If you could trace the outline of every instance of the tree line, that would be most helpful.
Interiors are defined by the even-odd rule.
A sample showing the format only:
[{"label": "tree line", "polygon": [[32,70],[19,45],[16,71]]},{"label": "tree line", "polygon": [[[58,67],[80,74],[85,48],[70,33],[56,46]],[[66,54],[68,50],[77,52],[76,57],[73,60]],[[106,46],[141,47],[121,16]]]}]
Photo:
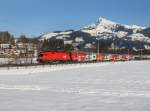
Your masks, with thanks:
[{"label": "tree line", "polygon": [[5,32],[0,32],[0,44],[9,44],[14,45],[18,43],[31,43],[37,46],[37,49],[40,51],[65,51],[69,50],[67,51],[73,50],[73,46],[69,44],[65,45],[64,46],[64,41],[60,39],[58,39],[46,40],[46,39],[42,41],[40,41],[38,37],[31,37],[33,38],[28,37],[25,35],[21,35],[17,38],[18,37],[15,37],[8,32],[7,31]]},{"label": "tree line", "polygon": [[14,36],[10,34],[10,33],[6,31],[7,32],[0,32],[0,44],[14,44]]}]

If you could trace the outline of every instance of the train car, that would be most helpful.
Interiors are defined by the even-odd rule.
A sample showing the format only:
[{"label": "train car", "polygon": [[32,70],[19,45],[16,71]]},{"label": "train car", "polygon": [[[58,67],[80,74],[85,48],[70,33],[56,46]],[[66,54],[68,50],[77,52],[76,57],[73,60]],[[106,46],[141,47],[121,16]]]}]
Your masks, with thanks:
[{"label": "train car", "polygon": [[77,53],[75,52],[70,52],[70,57],[71,61],[77,62],[78,60]]},{"label": "train car", "polygon": [[104,59],[104,61],[111,61],[112,59],[112,55],[110,54],[105,54]]},{"label": "train car", "polygon": [[121,60],[124,61],[128,60],[128,56],[126,55],[122,55],[122,56]]},{"label": "train car", "polygon": [[98,53],[93,53],[77,52],[52,52],[46,51],[48,52],[41,52],[39,53],[37,61],[41,63],[46,63],[61,62],[86,62],[90,61],[88,62],[95,61],[120,61],[120,60],[124,61],[129,60],[133,58],[133,56],[125,55],[110,54]]},{"label": "train car", "polygon": [[105,54],[103,53],[97,53],[96,56],[96,60],[99,61],[104,61],[105,59]]},{"label": "train car", "polygon": [[132,60],[134,59],[133,55],[122,55],[122,59],[123,61]]},{"label": "train car", "polygon": [[111,60],[114,61],[118,60],[118,56],[116,54],[112,54],[112,56]]},{"label": "train car", "polygon": [[86,61],[86,53],[84,52],[76,52],[76,57],[78,62],[82,62]]},{"label": "train car", "polygon": [[86,53],[86,61],[96,61],[96,53]]},{"label": "train car", "polygon": [[129,56],[129,60],[134,60],[134,56],[132,54],[130,55]]},{"label": "train car", "polygon": [[117,56],[117,60],[120,61],[122,61],[122,55],[118,54]]}]

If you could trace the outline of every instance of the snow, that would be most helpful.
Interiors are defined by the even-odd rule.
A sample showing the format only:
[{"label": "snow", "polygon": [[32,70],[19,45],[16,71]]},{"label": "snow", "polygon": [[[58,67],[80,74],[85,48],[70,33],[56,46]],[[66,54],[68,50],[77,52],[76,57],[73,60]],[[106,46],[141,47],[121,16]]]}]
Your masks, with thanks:
[{"label": "snow", "polygon": [[48,39],[49,39],[56,36],[60,36],[61,34],[61,38],[66,37],[64,36],[69,36],[67,35],[73,32],[71,31],[67,31],[63,32],[50,32],[41,36],[41,40]]},{"label": "snow", "polygon": [[86,43],[88,44],[85,44],[85,48],[92,48],[94,46],[90,43]]},{"label": "snow", "polygon": [[59,34],[57,33],[52,32],[48,33],[42,36],[41,38],[44,39],[49,39],[54,36],[57,36]]},{"label": "snow", "polygon": [[144,35],[140,33],[135,33],[137,34],[133,34],[126,37],[128,37],[132,39],[130,40],[137,41],[141,41],[145,42],[150,43],[150,38],[149,37],[145,37]]},{"label": "snow", "polygon": [[111,21],[107,19],[101,17],[97,20],[96,24],[97,28],[104,27],[110,28],[115,27],[117,23]]},{"label": "snow", "polygon": [[97,36],[98,33],[109,32],[107,33],[112,33],[112,28],[113,30],[116,26],[118,24],[107,19],[101,17],[96,21],[95,25],[93,24],[90,25],[83,28],[82,31],[90,34],[93,36]]},{"label": "snow", "polygon": [[150,95],[150,87],[149,89],[150,82],[150,76],[149,71],[150,61],[130,61],[128,62],[117,62],[89,64],[79,64],[71,65],[63,66],[65,65],[51,66],[43,66],[23,68],[13,68],[8,70],[7,68],[0,68],[0,102],[1,104],[0,111],[111,111],[149,111]]},{"label": "snow", "polygon": [[135,25],[127,25],[114,22],[105,18],[100,17],[96,22],[97,23],[94,23],[85,27],[82,29],[80,29],[84,32],[91,34],[93,36],[97,36],[97,33],[104,33],[102,32],[112,33],[116,34],[119,38],[121,38],[127,35],[128,33],[124,31],[119,32],[115,32],[113,31],[117,28],[117,24],[118,25],[122,26],[128,29],[133,29],[134,33],[138,32],[136,31],[141,31],[141,30],[146,28],[146,27]]},{"label": "snow", "polygon": [[135,25],[125,25],[124,24],[125,28],[132,29],[134,29],[135,34],[137,31],[140,31],[146,28],[146,27]]},{"label": "snow", "polygon": [[92,36],[98,37],[96,36],[101,35],[102,35],[103,32],[110,33],[112,33],[112,31],[103,27],[99,27],[98,29],[94,29],[90,30],[84,29],[80,31],[87,33],[88,33]]},{"label": "snow", "polygon": [[[89,67],[102,66],[110,64],[111,63],[90,63],[90,64],[85,63],[83,64],[70,64],[62,65],[64,64],[53,65],[49,66],[51,65],[34,66],[24,67],[13,67],[10,69],[9,67],[1,68],[0,73],[0,75],[25,75],[37,73],[43,73],[48,72],[61,70],[76,69],[84,67]],[[114,63],[116,64],[120,63],[118,62],[119,63]]]},{"label": "snow", "polygon": [[72,44],[73,42],[73,40],[64,40],[64,44]]},{"label": "snow", "polygon": [[75,40],[77,43],[84,42],[83,38],[81,37],[76,37]]},{"label": "snow", "polygon": [[150,50],[150,46],[148,45],[144,45],[145,49]]},{"label": "snow", "polygon": [[119,38],[121,38],[127,36],[128,33],[123,31],[117,31],[119,32],[115,32],[116,36]]}]

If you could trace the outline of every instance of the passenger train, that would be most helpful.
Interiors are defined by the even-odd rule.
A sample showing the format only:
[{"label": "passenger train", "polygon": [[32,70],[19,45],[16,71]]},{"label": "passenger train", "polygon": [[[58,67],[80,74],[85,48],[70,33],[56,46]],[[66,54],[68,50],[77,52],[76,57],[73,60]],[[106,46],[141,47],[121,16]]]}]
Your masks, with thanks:
[{"label": "passenger train", "polygon": [[44,51],[46,52],[41,52],[39,53],[37,61],[41,63],[46,63],[61,62],[84,62],[105,61],[124,61],[133,59],[133,56],[132,55],[124,54],[113,54],[99,53],[83,52],[56,52]]}]

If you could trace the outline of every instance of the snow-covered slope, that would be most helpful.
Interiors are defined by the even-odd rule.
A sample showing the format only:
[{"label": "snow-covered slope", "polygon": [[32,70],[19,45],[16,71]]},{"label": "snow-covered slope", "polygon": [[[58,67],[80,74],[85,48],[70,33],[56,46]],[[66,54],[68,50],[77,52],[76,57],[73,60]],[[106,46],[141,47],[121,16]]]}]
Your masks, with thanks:
[{"label": "snow-covered slope", "polygon": [[111,111],[149,111],[150,95],[150,87],[149,89],[150,81],[150,76],[149,71],[150,61],[131,61],[129,62],[106,63],[90,64],[78,65],[78,64],[71,66],[72,65],[64,66],[57,66],[47,67],[49,66],[41,67],[33,67],[28,70],[28,68],[20,69],[0,69],[0,111]]},{"label": "snow-covered slope", "polygon": [[133,34],[126,37],[131,38],[132,41],[138,41],[150,43],[150,41],[149,37],[145,37],[144,35],[140,33],[135,33],[137,34]]},{"label": "snow-covered slope", "polygon": [[70,37],[68,35],[72,33],[74,31],[72,31],[68,30],[70,31],[66,31],[62,32],[64,31],[60,32],[50,32],[46,34],[43,34],[40,38],[40,40],[48,39],[52,39],[50,38],[55,37],[59,39],[64,39],[64,37]]},{"label": "snow-covered slope", "polygon": [[134,31],[135,34],[137,31],[140,31],[144,29],[146,29],[146,27],[135,25],[123,25],[126,27],[124,28],[131,29]]}]

